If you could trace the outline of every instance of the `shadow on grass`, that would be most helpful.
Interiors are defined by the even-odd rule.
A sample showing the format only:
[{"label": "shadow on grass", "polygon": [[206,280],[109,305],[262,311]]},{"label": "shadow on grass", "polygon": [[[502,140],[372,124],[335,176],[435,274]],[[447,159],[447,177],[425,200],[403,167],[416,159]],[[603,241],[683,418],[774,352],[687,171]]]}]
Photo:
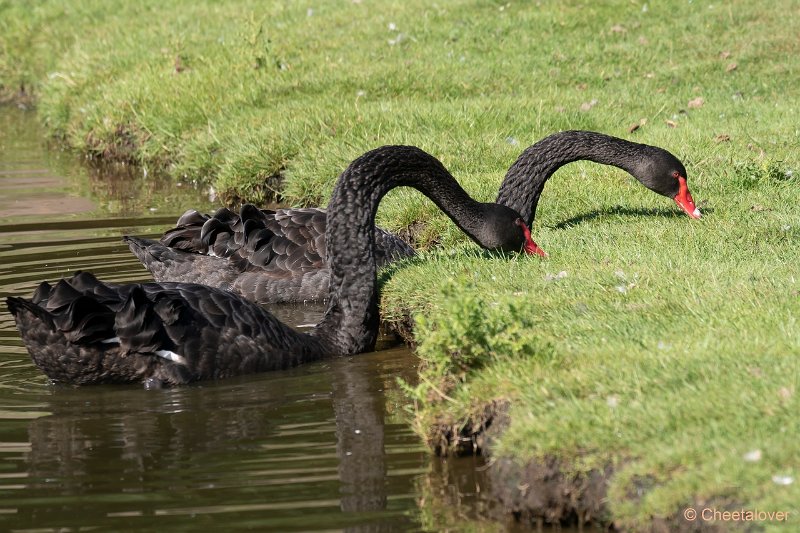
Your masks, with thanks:
[{"label": "shadow on grass", "polygon": [[[564,229],[607,216],[631,216],[636,217],[643,216],[670,219],[688,218],[687,215],[678,209],[664,208],[632,208],[618,206],[614,207],[591,211],[583,214],[572,217],[557,224],[548,227],[555,229]],[[705,207],[702,211],[703,215],[709,214],[713,214],[713,209]]]}]

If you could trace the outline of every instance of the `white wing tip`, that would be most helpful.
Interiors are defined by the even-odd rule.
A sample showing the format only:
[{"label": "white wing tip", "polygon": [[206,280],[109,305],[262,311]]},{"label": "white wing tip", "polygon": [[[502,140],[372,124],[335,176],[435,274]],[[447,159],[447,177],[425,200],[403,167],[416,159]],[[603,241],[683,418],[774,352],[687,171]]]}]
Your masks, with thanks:
[{"label": "white wing tip", "polygon": [[186,359],[182,356],[176,353],[169,350],[158,350],[153,353],[158,356],[163,358],[174,362],[179,364],[186,365],[187,363]]}]

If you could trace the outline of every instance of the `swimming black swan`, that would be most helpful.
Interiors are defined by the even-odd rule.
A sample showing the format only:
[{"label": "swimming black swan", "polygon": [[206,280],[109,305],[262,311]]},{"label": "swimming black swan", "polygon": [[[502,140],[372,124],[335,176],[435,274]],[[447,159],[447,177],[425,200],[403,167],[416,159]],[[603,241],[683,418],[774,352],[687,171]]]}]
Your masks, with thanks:
[{"label": "swimming black swan", "polygon": [[324,317],[309,335],[294,331],[259,306],[229,292],[197,284],[180,283],[104,284],[87,272],[59,281],[54,287],[42,282],[31,300],[11,297],[6,301],[34,363],[52,380],[76,385],[140,382],[150,385],[172,385],[284,368],[332,355],[360,353],[374,348],[379,324],[375,251],[374,218],[379,202],[388,190],[402,185],[416,188],[429,197],[467,232],[511,252],[533,246],[530,234],[517,212],[496,204],[480,204],[471,200],[437,159],[415,147],[387,146],[368,152],[353,162],[340,177],[332,195],[326,230],[330,276],[329,303]]},{"label": "swimming black swan", "polygon": [[[244,206],[239,215],[225,208],[209,216],[190,209],[178,221],[177,226],[164,234],[159,242],[127,237],[128,245],[157,281],[190,281],[228,289],[258,303],[296,302],[321,299],[327,295],[329,273],[326,261],[325,231],[326,211],[315,208],[260,210],[252,206]],[[532,226],[539,198],[546,182],[561,166],[577,160],[588,160],[624,169],[653,191],[673,199],[691,218],[701,217],[686,186],[686,170],[677,158],[664,149],[589,131],[565,131],[548,136],[526,149],[508,171],[499,191],[496,203],[511,207],[521,213],[528,226]],[[378,265],[414,254],[413,249],[397,236],[376,228],[376,258]],[[547,255],[537,246],[532,252]]]}]

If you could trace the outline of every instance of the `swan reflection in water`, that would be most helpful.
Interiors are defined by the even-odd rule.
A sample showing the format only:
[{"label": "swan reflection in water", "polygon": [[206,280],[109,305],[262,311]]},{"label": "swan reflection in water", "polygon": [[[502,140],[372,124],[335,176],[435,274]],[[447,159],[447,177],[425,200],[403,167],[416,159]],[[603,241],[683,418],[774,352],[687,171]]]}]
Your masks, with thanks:
[{"label": "swan reflection in water", "polygon": [[[388,387],[396,387],[395,376],[413,377],[415,359],[406,349],[393,349],[365,356],[341,358],[284,372],[225,380],[206,385],[147,391],[137,387],[54,388],[49,407],[53,414],[33,420],[27,425],[31,448],[26,458],[28,471],[26,501],[16,502],[18,520],[37,527],[74,527],[93,524],[118,528],[123,517],[143,526],[161,524],[171,515],[176,523],[190,515],[232,524],[289,525],[300,516],[311,523],[373,531],[411,518],[403,514],[413,505],[414,477],[424,469],[426,455],[406,423],[399,419],[387,422]],[[407,496],[390,504],[389,494]],[[47,499],[64,505],[42,504]],[[387,435],[393,444],[386,450]]]}]

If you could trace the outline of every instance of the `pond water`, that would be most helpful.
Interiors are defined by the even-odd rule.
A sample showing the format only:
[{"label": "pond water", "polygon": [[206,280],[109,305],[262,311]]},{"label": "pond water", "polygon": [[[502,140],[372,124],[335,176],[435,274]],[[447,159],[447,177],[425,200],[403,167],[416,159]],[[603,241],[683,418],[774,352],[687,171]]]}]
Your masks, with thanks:
[{"label": "pond water", "polygon": [[[31,362],[5,305],[6,295],[30,295],[41,280],[54,280],[78,270],[90,270],[106,281],[150,281],[149,275],[119,239],[123,234],[154,237],[171,225],[185,208],[216,209],[206,193],[190,185],[142,177],[142,170],[123,166],[97,171],[79,163],[73,155],[45,149],[33,114],[0,106],[0,407],[0,529],[17,531],[98,528],[102,530],[178,530],[221,529],[366,531],[459,528],[493,512],[479,458],[444,461],[430,456],[408,424],[396,377],[414,378],[416,359],[406,348],[394,347],[370,354],[329,360],[289,370],[163,390],[145,390],[138,386],[104,386],[77,388],[52,385]],[[295,324],[315,322],[322,313],[318,306],[280,307],[281,318]],[[480,528],[507,528],[510,524],[480,522]]]}]

